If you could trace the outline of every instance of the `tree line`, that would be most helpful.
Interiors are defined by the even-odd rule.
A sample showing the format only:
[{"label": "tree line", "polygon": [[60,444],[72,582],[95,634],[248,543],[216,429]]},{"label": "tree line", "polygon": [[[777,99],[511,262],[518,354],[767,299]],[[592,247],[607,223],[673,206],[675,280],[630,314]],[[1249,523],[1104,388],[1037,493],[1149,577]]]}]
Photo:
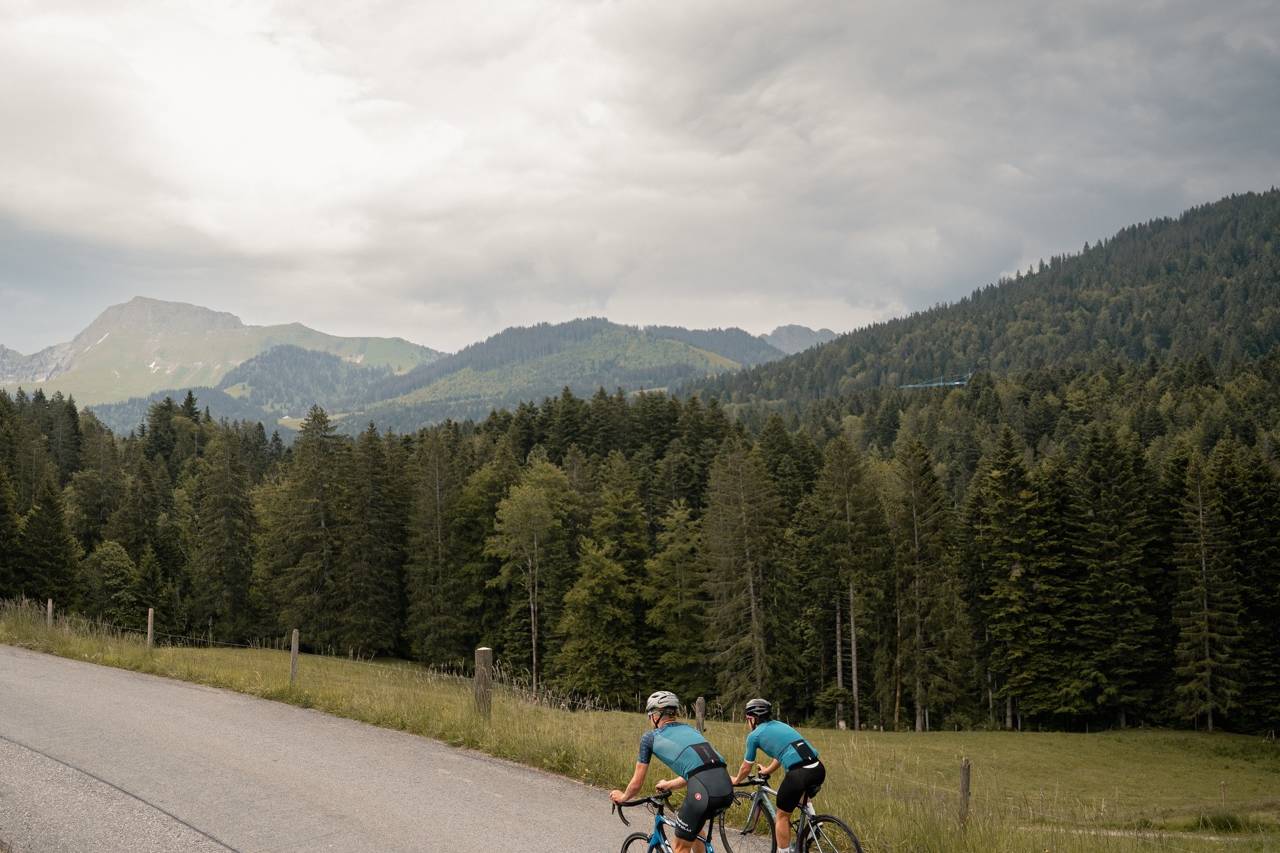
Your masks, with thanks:
[{"label": "tree line", "polygon": [[340,435],[324,410],[313,407],[290,448],[259,424],[212,421],[194,397],[156,402],[138,429],[120,438],[61,395],[0,393],[0,596],[50,597],[113,623],[137,627],[151,605],[163,631],[237,642],[298,628],[314,647],[344,654],[395,655],[434,664],[464,663],[482,643],[538,686],[595,696],[628,706],[656,685],[732,708],[750,694],[774,696],[791,719],[899,729],[982,727],[1077,729],[1152,724],[1260,731],[1280,723],[1280,356],[1214,369],[1202,359],[977,375],[965,388],[918,391],[866,390],[800,413],[724,409],[715,401],[653,393],[557,397],[400,436],[369,427],[353,438]]}]

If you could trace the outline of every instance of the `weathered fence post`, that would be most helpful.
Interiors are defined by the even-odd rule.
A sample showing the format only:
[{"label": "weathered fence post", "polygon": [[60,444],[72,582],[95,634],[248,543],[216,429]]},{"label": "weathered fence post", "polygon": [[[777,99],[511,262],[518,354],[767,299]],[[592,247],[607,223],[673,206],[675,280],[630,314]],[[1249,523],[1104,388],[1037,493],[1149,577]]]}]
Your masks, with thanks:
[{"label": "weathered fence post", "polygon": [[48,628],[52,628],[53,624],[53,614],[54,608],[53,599],[49,598],[47,601],[46,620],[46,624]]},{"label": "weathered fence post", "polygon": [[291,689],[296,684],[299,649],[299,631],[296,627],[292,632],[291,645],[290,684]]},{"label": "weathered fence post", "polygon": [[1220,782],[1221,800],[1223,809],[1225,809],[1227,801],[1227,782],[1224,780]]},{"label": "weathered fence post", "polygon": [[971,764],[968,758],[962,758],[960,778],[960,796],[959,815],[961,826],[966,825],[970,814],[971,772]]},{"label": "weathered fence post", "polygon": [[154,608],[148,608],[147,619],[147,624],[146,647],[149,651],[153,648],[154,638]]},{"label": "weathered fence post", "polygon": [[491,692],[492,682],[493,650],[488,647],[478,647],[475,652],[475,671],[473,689],[476,708],[481,717],[487,720],[491,717],[492,699]]},{"label": "weathered fence post", "polygon": [[705,731],[705,716],[706,704],[704,696],[699,696],[695,703],[696,725],[697,730],[701,733]]}]

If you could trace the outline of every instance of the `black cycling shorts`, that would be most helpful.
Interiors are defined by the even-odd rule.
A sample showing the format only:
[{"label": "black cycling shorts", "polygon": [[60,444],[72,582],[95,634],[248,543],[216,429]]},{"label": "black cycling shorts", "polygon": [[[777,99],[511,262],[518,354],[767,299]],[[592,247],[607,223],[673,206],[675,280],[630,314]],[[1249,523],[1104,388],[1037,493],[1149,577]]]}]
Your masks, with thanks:
[{"label": "black cycling shorts", "polygon": [[785,813],[791,813],[797,808],[803,796],[814,797],[825,780],[826,770],[820,760],[809,765],[795,766],[788,770],[781,784],[778,788],[776,800],[779,810]]},{"label": "black cycling shorts", "polygon": [[694,775],[689,779],[684,800],[677,814],[669,818],[677,837],[686,841],[693,841],[698,837],[706,821],[728,808],[733,803],[733,786],[726,770],[722,766],[712,769],[708,769]]}]

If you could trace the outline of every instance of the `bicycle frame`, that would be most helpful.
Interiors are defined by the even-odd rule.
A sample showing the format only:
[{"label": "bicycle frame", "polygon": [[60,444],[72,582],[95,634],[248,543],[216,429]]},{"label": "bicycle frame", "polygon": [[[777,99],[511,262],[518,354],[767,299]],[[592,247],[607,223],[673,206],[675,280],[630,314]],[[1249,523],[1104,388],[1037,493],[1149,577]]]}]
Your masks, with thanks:
[{"label": "bicycle frame", "polygon": [[[616,806],[619,817],[625,825],[630,825],[622,812],[622,807],[644,804],[650,805],[655,809],[653,829],[649,839],[649,850],[670,851],[669,842],[663,830],[665,826],[672,825],[665,817],[664,812],[667,805],[667,796],[645,798]],[[705,835],[699,835],[697,840],[703,843],[706,853],[715,853],[712,838],[716,815],[706,822]]]},{"label": "bicycle frame", "polygon": [[[766,784],[756,784],[752,799],[752,804],[749,810],[745,827],[754,828],[754,821],[761,818],[761,812],[771,822],[776,822],[778,811],[773,798],[777,797],[777,791]],[[796,838],[804,837],[809,830],[810,819],[816,817],[816,811],[810,799],[806,796],[802,800],[800,807],[800,816],[798,820],[793,822],[792,831]]]}]

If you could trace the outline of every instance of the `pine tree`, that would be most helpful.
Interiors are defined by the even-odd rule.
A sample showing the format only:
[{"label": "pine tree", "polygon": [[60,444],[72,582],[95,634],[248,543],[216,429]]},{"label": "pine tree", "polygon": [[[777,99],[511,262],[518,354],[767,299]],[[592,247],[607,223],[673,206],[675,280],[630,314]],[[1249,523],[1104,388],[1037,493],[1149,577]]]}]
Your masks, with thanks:
[{"label": "pine tree", "polygon": [[777,543],[780,506],[773,484],[760,458],[741,442],[726,448],[712,466],[703,529],[708,582],[712,602],[708,627],[717,673],[719,696],[725,704],[768,693],[772,685],[769,646],[777,614],[768,611],[766,596],[768,585],[774,582],[773,551]]},{"label": "pine tree", "polygon": [[643,600],[648,607],[646,622],[652,637],[650,652],[664,681],[679,695],[693,695],[709,692],[713,686],[711,670],[707,662],[706,612],[709,604],[701,553],[700,523],[694,519],[688,506],[678,500],[668,511],[662,521],[656,554],[647,561]]},{"label": "pine tree", "polygon": [[1185,719],[1199,720],[1203,715],[1208,731],[1214,731],[1215,711],[1224,714],[1231,710],[1240,689],[1238,652],[1241,609],[1238,586],[1227,543],[1228,532],[1222,520],[1221,498],[1206,477],[1202,464],[1196,459],[1187,467],[1182,519],[1177,538],[1178,588],[1175,611],[1178,636],[1176,651],[1176,689],[1178,712]]},{"label": "pine tree", "polygon": [[565,639],[553,662],[558,684],[568,691],[613,700],[633,693],[638,684],[640,657],[633,638],[636,589],[634,580],[620,563],[610,557],[606,550],[588,540],[582,544],[577,579],[565,597],[564,611],[557,630]]}]

